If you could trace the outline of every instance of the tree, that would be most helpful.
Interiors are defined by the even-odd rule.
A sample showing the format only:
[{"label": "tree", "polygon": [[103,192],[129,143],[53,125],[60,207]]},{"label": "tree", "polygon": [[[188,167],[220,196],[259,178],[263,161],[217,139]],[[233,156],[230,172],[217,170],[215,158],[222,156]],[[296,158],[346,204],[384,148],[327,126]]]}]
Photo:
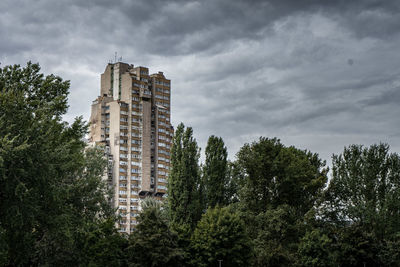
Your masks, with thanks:
[{"label": "tree", "polygon": [[338,266],[335,263],[335,254],[333,253],[333,249],[332,240],[325,234],[317,228],[307,232],[305,236],[301,239],[298,250],[298,266],[309,266],[313,267],[326,266]]},{"label": "tree", "polygon": [[338,262],[343,266],[360,266],[395,265],[399,262],[397,254],[392,251],[392,244],[399,244],[400,222],[400,158],[398,154],[389,152],[389,146],[385,144],[376,144],[369,147],[358,145],[353,145],[344,148],[343,154],[333,155],[333,167],[332,178],[319,209],[319,217],[325,224],[329,224],[338,240],[339,253]]},{"label": "tree", "polygon": [[89,224],[78,233],[80,237],[78,241],[79,245],[78,246],[82,252],[82,256],[78,263],[83,266],[127,266],[127,257],[125,251],[128,245],[128,241],[126,237],[120,234],[115,227],[115,220],[108,219],[108,220],[101,221],[97,224]]},{"label": "tree", "polygon": [[161,266],[179,266],[182,264],[183,256],[183,251],[178,246],[177,235],[170,231],[167,220],[161,205],[157,200],[150,198],[143,200],[142,205],[143,209],[138,218],[138,224],[134,232],[130,235],[129,240],[128,254],[129,260],[131,266],[150,266],[154,267]]},{"label": "tree", "polygon": [[325,198],[323,213],[327,220],[343,225],[348,225],[350,224],[362,226],[366,232],[371,232],[380,240],[390,237],[394,234],[400,232],[400,157],[397,153],[389,154],[389,145],[383,144],[369,146],[369,148],[358,145],[352,145],[344,149],[342,154],[333,156],[333,168],[332,179],[327,190]]},{"label": "tree", "polygon": [[206,206],[211,208],[217,205],[227,205],[229,201],[227,198],[227,192],[229,180],[227,165],[227,150],[221,137],[212,136],[209,137],[206,149],[205,150],[205,163],[203,167],[203,176],[205,193],[206,201]]},{"label": "tree", "polygon": [[324,162],[315,154],[292,147],[285,147],[277,138],[271,139],[261,137],[258,142],[244,145],[237,154],[237,159],[235,163],[234,174],[238,176],[237,180],[240,187],[239,192],[240,206],[246,225],[247,232],[253,241],[254,259],[253,266],[287,266],[295,264],[297,251],[300,238],[305,234],[304,217],[314,206],[321,195],[327,180],[327,169]]},{"label": "tree", "polygon": [[240,168],[236,165],[239,165],[235,162],[228,161],[227,164],[227,176],[226,180],[227,184],[225,186],[225,200],[226,198],[228,204],[238,203],[239,201],[239,191],[242,185],[242,181],[240,173]]},{"label": "tree", "polygon": [[249,240],[246,234],[244,224],[237,213],[233,212],[229,207],[218,207],[208,209],[207,211],[202,217],[197,226],[192,237],[191,244],[194,256],[192,263],[196,266],[217,266],[219,260],[222,260],[223,266],[248,266],[250,255],[250,245]]},{"label": "tree", "polygon": [[186,128],[182,123],[178,125],[176,130],[171,151],[171,163],[172,167],[170,173],[168,183],[168,199],[171,223],[177,227],[186,228],[190,231],[193,230],[201,216],[202,211],[201,202],[202,195],[200,195],[201,183],[198,163],[199,157],[199,149],[196,141],[193,137],[193,131],[191,127]]},{"label": "tree", "polygon": [[251,213],[245,213],[245,217],[247,229],[246,229],[253,240],[253,249],[254,251],[253,266],[290,266],[294,265],[296,257],[297,247],[301,233],[299,225],[301,226],[300,219],[296,217],[295,210],[294,208],[287,205],[282,205],[274,209],[269,209],[266,211],[255,215]]},{"label": "tree", "polygon": [[70,125],[62,121],[62,116],[66,113],[69,82],[53,75],[45,76],[41,74],[39,64],[28,63],[24,69],[17,65],[0,68],[0,228],[6,244],[7,252],[6,258],[9,265],[76,265],[83,257],[78,245],[78,233],[89,224],[95,225],[108,218],[112,219],[112,212],[105,197],[107,190],[106,185],[101,180],[105,165],[101,152],[96,149],[85,150],[86,144],[82,141],[87,131],[87,126],[79,117]]},{"label": "tree", "polygon": [[277,138],[271,139],[261,137],[258,142],[244,145],[237,154],[237,163],[240,169],[239,173],[243,182],[243,186],[241,190],[240,199],[246,210],[255,213],[264,212],[268,209],[273,209],[283,205],[288,205],[296,208],[299,217],[303,216],[315,203],[322,191],[327,181],[327,173],[328,169],[324,168],[325,164],[317,155],[310,152],[301,150],[294,147],[284,147]]}]

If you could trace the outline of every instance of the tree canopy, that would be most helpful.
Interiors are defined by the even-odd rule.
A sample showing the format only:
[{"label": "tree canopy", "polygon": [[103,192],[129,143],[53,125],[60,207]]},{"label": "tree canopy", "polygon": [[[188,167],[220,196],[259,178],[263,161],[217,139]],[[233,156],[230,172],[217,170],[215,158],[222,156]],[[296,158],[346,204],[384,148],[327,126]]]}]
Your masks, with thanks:
[{"label": "tree canopy", "polygon": [[79,117],[70,125],[61,120],[68,108],[67,101],[69,82],[53,75],[45,76],[41,74],[39,64],[28,63],[24,68],[17,65],[3,67],[0,72],[0,231],[3,242],[6,256],[2,258],[10,265],[57,265],[74,264],[81,261],[84,256],[80,246],[80,233],[86,229],[88,224],[100,225],[103,220],[112,219],[113,215],[105,196],[108,191],[101,179],[105,165],[101,151],[97,149],[85,149],[86,145],[83,139],[87,131],[87,126]]},{"label": "tree canopy", "polygon": [[237,154],[237,163],[240,169],[239,175],[242,175],[243,185],[240,199],[243,204],[248,210],[256,213],[263,212],[271,208],[276,208],[281,205],[288,205],[295,208],[299,215],[304,215],[314,204],[325,185],[327,181],[327,173],[328,169],[324,168],[325,164],[317,155],[310,152],[301,150],[294,147],[285,147],[277,138],[271,139],[261,137],[259,141],[244,145]]},{"label": "tree canopy", "polygon": [[228,194],[228,187],[229,181],[227,159],[227,150],[221,137],[210,136],[208,140],[207,145],[205,151],[205,163],[203,167],[203,173],[204,189],[206,202],[206,206],[211,208],[217,205],[225,205],[229,203]]},{"label": "tree canopy", "polygon": [[178,266],[182,264],[183,256],[183,251],[178,246],[178,242],[177,235],[170,230],[167,219],[167,216],[163,214],[165,211],[162,206],[161,203],[154,199],[148,198],[142,202],[142,210],[138,218],[138,224],[135,230],[129,237],[129,246],[127,250],[128,254],[129,266],[150,266],[155,267],[160,266]]},{"label": "tree canopy", "polygon": [[199,163],[199,149],[196,141],[193,137],[193,131],[191,127],[186,128],[182,122],[176,129],[171,150],[171,163],[172,167],[170,173],[168,183],[168,201],[171,219],[171,222],[176,225],[186,225],[193,230],[201,216],[202,209],[201,200],[201,192],[200,187],[201,185]]},{"label": "tree canopy", "polygon": [[192,247],[194,251],[194,257],[192,263],[196,266],[217,266],[219,260],[222,260],[223,266],[246,266],[249,264],[250,256],[250,243],[246,233],[244,223],[238,214],[234,212],[228,207],[218,207],[208,209],[199,222],[192,237]]}]

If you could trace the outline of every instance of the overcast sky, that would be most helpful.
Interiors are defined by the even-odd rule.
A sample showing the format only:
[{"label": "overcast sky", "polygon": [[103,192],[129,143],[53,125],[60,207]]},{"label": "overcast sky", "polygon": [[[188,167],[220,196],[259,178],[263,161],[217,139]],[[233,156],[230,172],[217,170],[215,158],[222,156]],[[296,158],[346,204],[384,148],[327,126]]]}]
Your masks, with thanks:
[{"label": "overcast sky", "polygon": [[257,140],[259,136],[278,137],[285,144],[317,152],[330,163],[331,154],[341,152],[344,146],[355,143],[368,145],[382,141],[389,143],[393,152],[400,152],[400,1],[376,1],[372,0],[356,1],[304,1],[294,0],[248,1],[230,0],[178,1],[118,1],[102,0],[96,1],[0,0],[0,65],[24,64],[28,61],[39,62],[46,74],[53,73],[71,81],[68,121],[79,115],[89,118],[91,101],[99,95],[100,75],[116,50],[125,63],[149,67],[151,73],[162,71],[172,83],[172,122],[175,127],[180,122],[193,127],[195,136],[204,152],[207,137],[212,134],[224,137],[231,159],[244,143]]}]

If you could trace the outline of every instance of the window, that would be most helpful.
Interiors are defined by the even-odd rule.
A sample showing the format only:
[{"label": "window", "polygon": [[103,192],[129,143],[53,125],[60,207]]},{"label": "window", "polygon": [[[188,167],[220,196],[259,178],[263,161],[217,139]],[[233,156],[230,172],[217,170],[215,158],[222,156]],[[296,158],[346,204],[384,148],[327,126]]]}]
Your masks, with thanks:
[{"label": "window", "polygon": [[142,143],[140,142],[142,141],[133,139],[132,138],[131,143],[134,144],[140,145]]},{"label": "window", "polygon": [[137,152],[141,152],[141,148],[137,147],[131,147],[131,151]]}]

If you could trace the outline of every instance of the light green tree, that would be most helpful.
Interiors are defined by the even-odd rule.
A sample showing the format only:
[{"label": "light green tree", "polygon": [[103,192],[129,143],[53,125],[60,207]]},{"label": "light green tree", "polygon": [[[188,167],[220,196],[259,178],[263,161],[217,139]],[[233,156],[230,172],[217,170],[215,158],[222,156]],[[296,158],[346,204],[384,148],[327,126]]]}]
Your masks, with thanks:
[{"label": "light green tree", "polygon": [[218,261],[222,260],[223,266],[248,266],[251,252],[249,240],[246,233],[244,224],[239,215],[228,207],[218,207],[208,209],[206,213],[202,217],[197,226],[192,237],[191,244],[193,251],[193,257],[192,264],[195,266],[218,266]]}]

